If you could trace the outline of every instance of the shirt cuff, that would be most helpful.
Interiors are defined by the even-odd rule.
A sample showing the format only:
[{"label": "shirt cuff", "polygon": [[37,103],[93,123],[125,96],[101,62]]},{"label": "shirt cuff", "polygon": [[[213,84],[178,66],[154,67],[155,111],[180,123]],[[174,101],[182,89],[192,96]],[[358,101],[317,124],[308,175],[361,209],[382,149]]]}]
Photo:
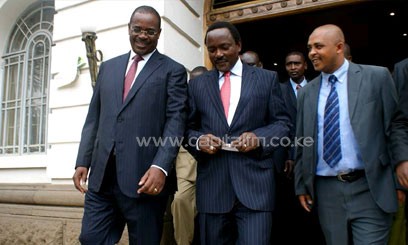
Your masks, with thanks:
[{"label": "shirt cuff", "polygon": [[166,172],[164,169],[157,165],[151,165],[151,167],[154,167],[159,169],[166,175],[164,176],[168,176],[167,170]]}]

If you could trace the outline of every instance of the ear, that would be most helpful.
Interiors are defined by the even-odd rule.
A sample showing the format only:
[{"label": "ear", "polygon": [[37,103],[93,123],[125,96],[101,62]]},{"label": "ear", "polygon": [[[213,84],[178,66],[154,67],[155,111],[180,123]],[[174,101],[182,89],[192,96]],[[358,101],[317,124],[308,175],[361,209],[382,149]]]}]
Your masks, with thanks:
[{"label": "ear", "polygon": [[344,53],[344,42],[340,41],[341,42],[338,42],[336,46],[337,50],[337,53]]}]

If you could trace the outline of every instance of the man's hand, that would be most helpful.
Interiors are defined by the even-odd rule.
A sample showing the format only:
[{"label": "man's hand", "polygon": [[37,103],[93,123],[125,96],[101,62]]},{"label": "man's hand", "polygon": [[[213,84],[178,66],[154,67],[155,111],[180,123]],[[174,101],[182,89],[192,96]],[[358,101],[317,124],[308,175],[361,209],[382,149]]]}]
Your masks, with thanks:
[{"label": "man's hand", "polygon": [[87,181],[88,169],[85,167],[77,167],[74,174],[72,178],[74,183],[75,188],[81,192],[83,194],[87,192],[87,189],[84,187],[83,186],[86,182]]},{"label": "man's hand", "polygon": [[140,187],[137,191],[138,194],[144,193],[150,195],[156,195],[160,193],[163,189],[165,183],[165,179],[166,177],[163,171],[158,168],[154,167],[150,167],[146,172],[139,182]]},{"label": "man's hand", "polygon": [[398,165],[396,169],[396,174],[399,182],[404,188],[408,188],[408,161],[404,161],[399,164]]},{"label": "man's hand", "polygon": [[302,207],[308,212],[311,212],[313,204],[313,201],[310,195],[309,195],[303,194],[305,195],[299,195],[298,198]]},{"label": "man's hand", "polygon": [[251,132],[244,132],[244,133],[240,135],[240,137],[236,140],[230,143],[235,147],[241,152],[248,152],[253,150],[259,147],[259,140],[255,134]]},{"label": "man's hand", "polygon": [[221,139],[211,134],[207,134],[200,137],[198,142],[198,146],[201,151],[210,154],[214,154],[220,150],[223,143]]},{"label": "man's hand", "polygon": [[286,175],[286,176],[288,179],[292,179],[293,176],[294,162],[293,160],[286,160],[285,162],[284,171]]}]

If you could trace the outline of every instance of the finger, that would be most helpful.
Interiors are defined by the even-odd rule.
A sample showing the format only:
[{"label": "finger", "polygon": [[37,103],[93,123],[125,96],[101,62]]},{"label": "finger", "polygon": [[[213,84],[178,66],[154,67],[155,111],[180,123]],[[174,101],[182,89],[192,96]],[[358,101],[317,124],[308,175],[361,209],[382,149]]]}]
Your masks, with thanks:
[{"label": "finger", "polygon": [[87,182],[87,175],[85,175],[81,178],[81,182],[80,185],[83,192],[81,193],[83,193],[87,192],[87,188],[83,186],[85,186]]},{"label": "finger", "polygon": [[79,174],[75,173],[73,177],[74,184],[75,188],[83,194],[85,193],[85,189],[81,186],[81,178]]}]

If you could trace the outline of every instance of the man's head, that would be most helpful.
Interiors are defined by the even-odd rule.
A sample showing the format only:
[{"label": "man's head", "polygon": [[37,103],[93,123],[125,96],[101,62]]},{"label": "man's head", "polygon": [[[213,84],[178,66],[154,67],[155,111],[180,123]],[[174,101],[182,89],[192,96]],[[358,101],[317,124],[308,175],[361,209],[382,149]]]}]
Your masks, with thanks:
[{"label": "man's head", "polygon": [[205,42],[209,56],[209,58],[216,69],[222,72],[230,71],[235,64],[239,58],[239,54],[241,50],[241,38],[239,33],[235,26],[228,22],[216,22],[208,27],[205,37]]},{"label": "man's head", "polygon": [[156,49],[158,41],[161,31],[161,20],[160,16],[157,11],[153,8],[149,6],[140,6],[134,10],[129,22],[128,27],[128,31],[131,45],[134,52],[140,55],[144,55],[151,52]]},{"label": "man's head", "polygon": [[206,67],[202,66],[198,66],[194,68],[193,68],[190,73],[190,80],[195,78],[204,73],[207,71],[208,71]]},{"label": "man's head", "polygon": [[329,24],[318,27],[314,30],[309,37],[308,43],[309,57],[316,71],[321,71],[330,74],[337,70],[344,62],[344,46],[345,40],[344,35],[341,29],[335,25]]},{"label": "man's head", "polygon": [[285,65],[286,71],[287,71],[290,78],[296,83],[300,84],[304,79],[304,75],[305,71],[307,68],[307,63],[303,54],[303,53],[296,51],[294,51],[287,54],[285,60]]},{"label": "man's head", "polygon": [[241,56],[241,61],[251,66],[259,67],[262,68],[263,66],[262,62],[261,62],[257,53],[253,51],[245,51]]}]

